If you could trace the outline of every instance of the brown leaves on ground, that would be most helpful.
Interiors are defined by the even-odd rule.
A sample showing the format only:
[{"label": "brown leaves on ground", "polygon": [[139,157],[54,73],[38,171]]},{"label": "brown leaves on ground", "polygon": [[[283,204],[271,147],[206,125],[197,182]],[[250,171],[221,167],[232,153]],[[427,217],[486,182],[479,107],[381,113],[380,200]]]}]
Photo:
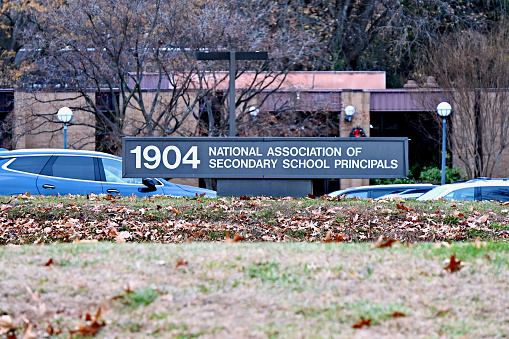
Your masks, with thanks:
[{"label": "brown leaves on ground", "polygon": [[361,321],[357,323],[352,326],[353,328],[357,329],[361,328],[365,326],[370,326],[372,321],[372,319],[367,319],[361,318]]},{"label": "brown leaves on ground", "polygon": [[454,254],[450,257],[448,265],[444,267],[445,270],[451,272],[449,273],[453,273],[460,270],[462,266],[460,260],[456,260],[455,254]]},{"label": "brown leaves on ground", "polygon": [[0,317],[0,335],[4,335],[11,331],[16,329],[16,327],[10,315],[3,315],[1,316]]},{"label": "brown leaves on ground", "polygon": [[88,337],[95,336],[101,327],[105,326],[105,321],[100,320],[101,312],[101,308],[99,308],[96,314],[92,316],[87,312],[84,317],[85,322],[78,324],[77,329],[69,331],[71,335],[77,335],[83,337]]},{"label": "brown leaves on ground", "polygon": [[372,243],[371,248],[376,248],[393,247],[391,246],[395,243],[398,243],[398,241],[394,239],[388,237],[380,236],[377,241],[373,244]]},{"label": "brown leaves on ground", "polygon": [[226,232],[225,239],[224,241],[227,243],[232,243],[242,241],[247,239],[239,234],[235,234],[233,238],[230,238],[229,233],[230,232]]},{"label": "brown leaves on ground", "polygon": [[175,264],[175,269],[183,268],[187,268],[188,266],[188,262],[181,258],[177,258],[176,265]]},{"label": "brown leaves on ground", "polygon": [[475,240],[480,233],[484,239],[509,240],[509,232],[502,227],[490,227],[496,223],[500,225],[509,224],[509,214],[507,210],[496,213],[489,209],[482,210],[473,202],[455,202],[447,206],[447,202],[434,203],[429,206],[423,203],[345,199],[339,200],[326,197],[311,199],[251,197],[206,199],[202,197],[190,199],[179,199],[164,197],[138,198],[134,197],[115,197],[90,195],[88,200],[70,196],[60,198],[57,203],[49,198],[24,195],[12,198],[9,204],[0,205],[0,245],[13,244],[67,242],[82,244],[99,241],[180,243],[192,241],[221,241],[228,243],[243,241],[260,241],[351,242],[376,242],[375,247],[390,247],[394,242],[389,238],[408,243],[426,241],[437,242],[463,240]]}]

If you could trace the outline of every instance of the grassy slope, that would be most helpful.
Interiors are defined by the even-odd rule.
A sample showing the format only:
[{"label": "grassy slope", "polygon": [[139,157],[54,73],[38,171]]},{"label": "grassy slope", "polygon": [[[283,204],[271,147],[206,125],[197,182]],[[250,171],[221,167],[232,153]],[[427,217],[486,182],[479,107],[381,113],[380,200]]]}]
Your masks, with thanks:
[{"label": "grassy slope", "polygon": [[[16,336],[39,337],[48,332],[65,339],[71,334],[113,338],[166,337],[386,337],[500,337],[509,333],[509,296],[506,292],[509,258],[507,206],[497,203],[464,203],[441,201],[432,203],[302,199],[186,199],[156,198],[146,199],[99,197],[20,197],[1,198],[0,209],[0,300],[0,334],[3,320],[11,319]],[[380,235],[401,241],[388,248],[371,248]],[[453,254],[461,261],[461,269],[453,274],[443,269]],[[362,325],[362,319],[370,324],[357,329],[353,325]],[[34,247],[18,244],[51,244]],[[86,240],[101,241],[86,245]]]},{"label": "grassy slope", "polygon": [[[447,337],[499,337],[509,332],[508,295],[507,291],[509,247],[508,243],[477,242],[438,246],[426,243],[388,248],[370,248],[369,244],[248,243],[136,244],[115,244],[109,243],[6,247],[0,248],[0,311],[10,316],[17,327],[16,333],[21,337],[22,327],[29,320],[33,332],[39,336],[49,328],[63,338],[79,327],[94,324],[83,316],[88,313],[93,317],[101,308],[98,337],[118,338],[141,337],[332,337],[393,337],[431,338],[443,335]],[[452,274],[444,270],[445,262],[453,253],[461,262],[462,269]],[[363,319],[371,321],[370,326],[354,328]]]}]

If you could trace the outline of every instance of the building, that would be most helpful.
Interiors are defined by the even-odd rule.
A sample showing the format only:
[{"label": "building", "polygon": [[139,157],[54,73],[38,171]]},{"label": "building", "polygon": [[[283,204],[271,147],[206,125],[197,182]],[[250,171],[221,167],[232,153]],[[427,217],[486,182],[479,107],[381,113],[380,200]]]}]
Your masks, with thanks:
[{"label": "building", "polygon": [[[385,72],[295,72],[289,74],[280,86],[268,85],[249,102],[250,107],[244,132],[247,136],[256,136],[262,132],[253,130],[255,124],[251,122],[259,118],[264,114],[272,119],[271,112],[278,112],[278,117],[284,117],[288,111],[306,118],[324,111],[335,127],[328,131],[328,136],[349,137],[355,127],[361,127],[366,136],[393,137],[409,137],[409,153],[410,165],[421,164],[439,164],[440,152],[440,129],[429,120],[440,97],[429,99],[429,93],[415,88],[409,82],[409,87],[404,89],[386,89]],[[63,125],[56,120],[56,113],[63,106],[71,107],[74,112],[74,117],[68,128],[68,141],[70,148],[93,150],[97,148],[96,118],[88,103],[80,93],[67,90],[50,91],[29,89],[0,90],[0,119],[3,123],[0,140],[8,148],[58,148],[63,146]],[[204,102],[200,102],[181,128],[181,135],[196,135],[203,118]],[[92,93],[88,97],[96,98],[95,104],[106,112],[113,104],[113,99],[120,100],[119,93],[106,91],[102,93]],[[136,108],[128,108],[125,115],[124,135],[136,135],[135,131],[141,120]],[[216,84],[214,101],[224,102],[224,94],[227,89],[228,81]],[[370,184],[368,179],[345,179],[340,182],[341,188]],[[241,90],[251,82],[254,74],[248,72],[236,80],[236,90]],[[152,95],[156,79],[147,75],[141,86],[147,95]],[[350,121],[344,118],[346,106],[353,106],[356,110]],[[326,192],[339,187],[327,182],[323,188],[318,189],[319,193]],[[166,91],[172,92],[168,83]],[[156,131],[153,135],[165,135]],[[509,157],[504,157],[506,164]],[[228,78],[225,72],[223,79]]]}]

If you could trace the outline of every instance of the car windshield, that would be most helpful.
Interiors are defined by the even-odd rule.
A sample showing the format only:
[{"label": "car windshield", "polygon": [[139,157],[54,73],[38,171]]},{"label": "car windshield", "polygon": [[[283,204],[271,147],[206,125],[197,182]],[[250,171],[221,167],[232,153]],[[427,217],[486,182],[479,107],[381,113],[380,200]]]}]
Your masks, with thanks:
[{"label": "car windshield", "polygon": [[432,200],[437,198],[435,197],[437,197],[449,187],[446,186],[439,186],[441,187],[437,187],[427,192],[420,196],[417,200],[421,200],[419,201],[426,200]]}]

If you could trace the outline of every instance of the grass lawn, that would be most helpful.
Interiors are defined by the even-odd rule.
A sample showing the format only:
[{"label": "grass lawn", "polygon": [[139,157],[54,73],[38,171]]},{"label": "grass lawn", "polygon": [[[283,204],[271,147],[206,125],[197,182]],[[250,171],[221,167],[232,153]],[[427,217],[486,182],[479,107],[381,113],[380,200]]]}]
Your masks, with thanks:
[{"label": "grass lawn", "polygon": [[1,198],[0,216],[0,338],[81,337],[116,338],[296,338],[487,338],[506,337],[509,332],[509,294],[507,290],[509,256],[507,206],[496,202],[464,203],[445,201],[432,203],[305,199],[182,199],[160,198],[146,199],[99,197],[28,197]]}]

